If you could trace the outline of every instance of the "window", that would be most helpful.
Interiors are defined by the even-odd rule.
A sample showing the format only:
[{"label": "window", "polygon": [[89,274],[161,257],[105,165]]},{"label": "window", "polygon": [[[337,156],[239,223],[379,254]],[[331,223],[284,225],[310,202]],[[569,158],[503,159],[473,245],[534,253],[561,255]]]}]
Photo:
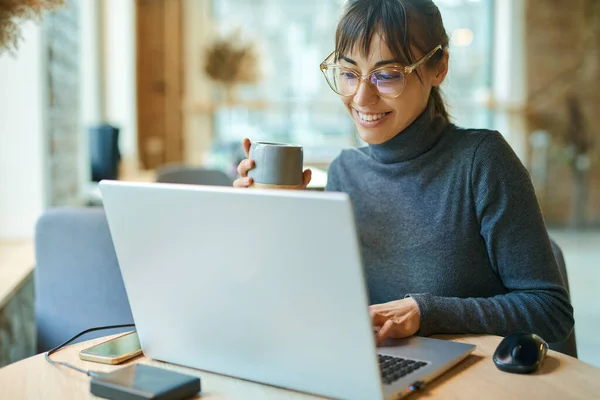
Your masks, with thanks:
[{"label": "window", "polygon": [[482,104],[489,95],[492,87],[493,12],[494,0],[437,0],[436,3],[441,12],[445,27],[450,39],[450,68],[446,81],[442,86],[451,116],[457,125],[475,128],[491,128],[492,118],[490,111]]},{"label": "window", "polygon": [[[354,126],[339,98],[328,87],[319,70],[319,63],[333,50],[335,30],[342,0],[213,0],[213,11],[216,24],[221,33],[230,32],[234,26],[241,26],[245,35],[259,42],[265,55],[265,74],[258,85],[239,88],[239,98],[260,99],[265,103],[264,108],[249,108],[242,105],[218,109],[215,115],[215,136],[220,143],[238,141],[245,137],[256,139],[299,143],[305,146],[306,160],[329,162],[343,148],[359,144]],[[448,34],[452,35],[451,54],[451,70],[444,88],[451,112],[458,125],[477,127],[489,126],[487,111],[477,105],[477,98],[488,92],[491,81],[492,0],[438,0]]]}]

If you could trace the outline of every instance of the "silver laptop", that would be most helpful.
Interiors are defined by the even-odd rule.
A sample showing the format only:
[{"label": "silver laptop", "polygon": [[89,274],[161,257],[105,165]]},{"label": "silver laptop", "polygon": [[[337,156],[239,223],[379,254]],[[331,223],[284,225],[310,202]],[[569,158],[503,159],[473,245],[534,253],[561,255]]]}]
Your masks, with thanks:
[{"label": "silver laptop", "polygon": [[130,305],[144,354],[150,358],[326,397],[356,400],[397,398],[423,386],[466,357],[475,348],[471,345],[417,337],[389,342],[377,348],[368,311],[368,300],[351,202],[346,194],[300,191],[276,191],[183,185],[102,181],[100,189]]}]

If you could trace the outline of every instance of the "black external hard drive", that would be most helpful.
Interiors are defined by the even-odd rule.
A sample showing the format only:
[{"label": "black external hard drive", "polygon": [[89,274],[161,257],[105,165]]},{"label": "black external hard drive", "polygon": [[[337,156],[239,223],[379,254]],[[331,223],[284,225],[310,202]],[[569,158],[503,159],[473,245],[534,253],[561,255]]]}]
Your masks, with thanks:
[{"label": "black external hard drive", "polygon": [[174,400],[187,399],[196,395],[201,389],[200,378],[179,373],[174,371],[142,364],[134,364],[115,371],[91,378],[91,393],[96,396],[116,400],[136,400],[141,399]]}]

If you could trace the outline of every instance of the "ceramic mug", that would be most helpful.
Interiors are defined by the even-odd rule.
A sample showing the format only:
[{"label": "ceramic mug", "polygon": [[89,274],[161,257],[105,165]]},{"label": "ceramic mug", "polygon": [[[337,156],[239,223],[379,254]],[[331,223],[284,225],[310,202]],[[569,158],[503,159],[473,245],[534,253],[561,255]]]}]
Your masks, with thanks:
[{"label": "ceramic mug", "polygon": [[249,158],[255,161],[255,167],[248,172],[248,176],[252,177],[254,182],[250,187],[261,188],[288,189],[297,189],[302,188],[303,178],[303,150],[302,146],[291,144],[258,141],[252,143],[249,154]]}]

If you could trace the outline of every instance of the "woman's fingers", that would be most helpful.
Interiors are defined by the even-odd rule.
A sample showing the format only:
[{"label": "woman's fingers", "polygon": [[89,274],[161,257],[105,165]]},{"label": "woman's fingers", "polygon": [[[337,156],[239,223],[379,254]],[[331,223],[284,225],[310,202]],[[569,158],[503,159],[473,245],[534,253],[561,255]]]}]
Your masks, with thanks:
[{"label": "woman's fingers", "polygon": [[239,178],[235,180],[234,179],[233,185],[234,187],[243,188],[249,187],[253,182],[253,179],[250,177],[242,177],[244,178]]},{"label": "woman's fingers", "polygon": [[251,142],[249,138],[245,138],[243,142],[243,148],[247,159],[248,157],[249,159],[249,153],[251,145]]},{"label": "woman's fingers", "polygon": [[309,169],[308,169],[303,172],[303,186],[306,188],[309,183],[310,183],[312,175],[312,171]]},{"label": "woman's fingers", "polygon": [[242,177],[247,177],[248,171],[254,168],[255,164],[253,160],[245,159],[240,162],[237,168],[237,170],[238,174]]},{"label": "woman's fingers", "polygon": [[373,327],[376,328],[376,344],[379,346],[382,342],[388,338],[399,338],[407,336],[404,332],[404,321],[388,311],[389,309],[381,305],[371,305],[369,308],[369,312],[372,322]]},{"label": "woman's fingers", "polygon": [[251,145],[251,141],[246,137],[243,142],[243,148],[246,158],[239,163],[237,169],[238,174],[240,177],[233,182],[233,187],[249,187],[253,182],[252,178],[248,177],[248,171],[255,167],[255,164],[253,160],[248,159]]},{"label": "woman's fingers", "polygon": [[377,345],[379,345],[386,339],[391,335],[393,329],[395,324],[393,320],[389,319],[387,319],[383,324],[379,330],[376,335],[376,339]]}]

